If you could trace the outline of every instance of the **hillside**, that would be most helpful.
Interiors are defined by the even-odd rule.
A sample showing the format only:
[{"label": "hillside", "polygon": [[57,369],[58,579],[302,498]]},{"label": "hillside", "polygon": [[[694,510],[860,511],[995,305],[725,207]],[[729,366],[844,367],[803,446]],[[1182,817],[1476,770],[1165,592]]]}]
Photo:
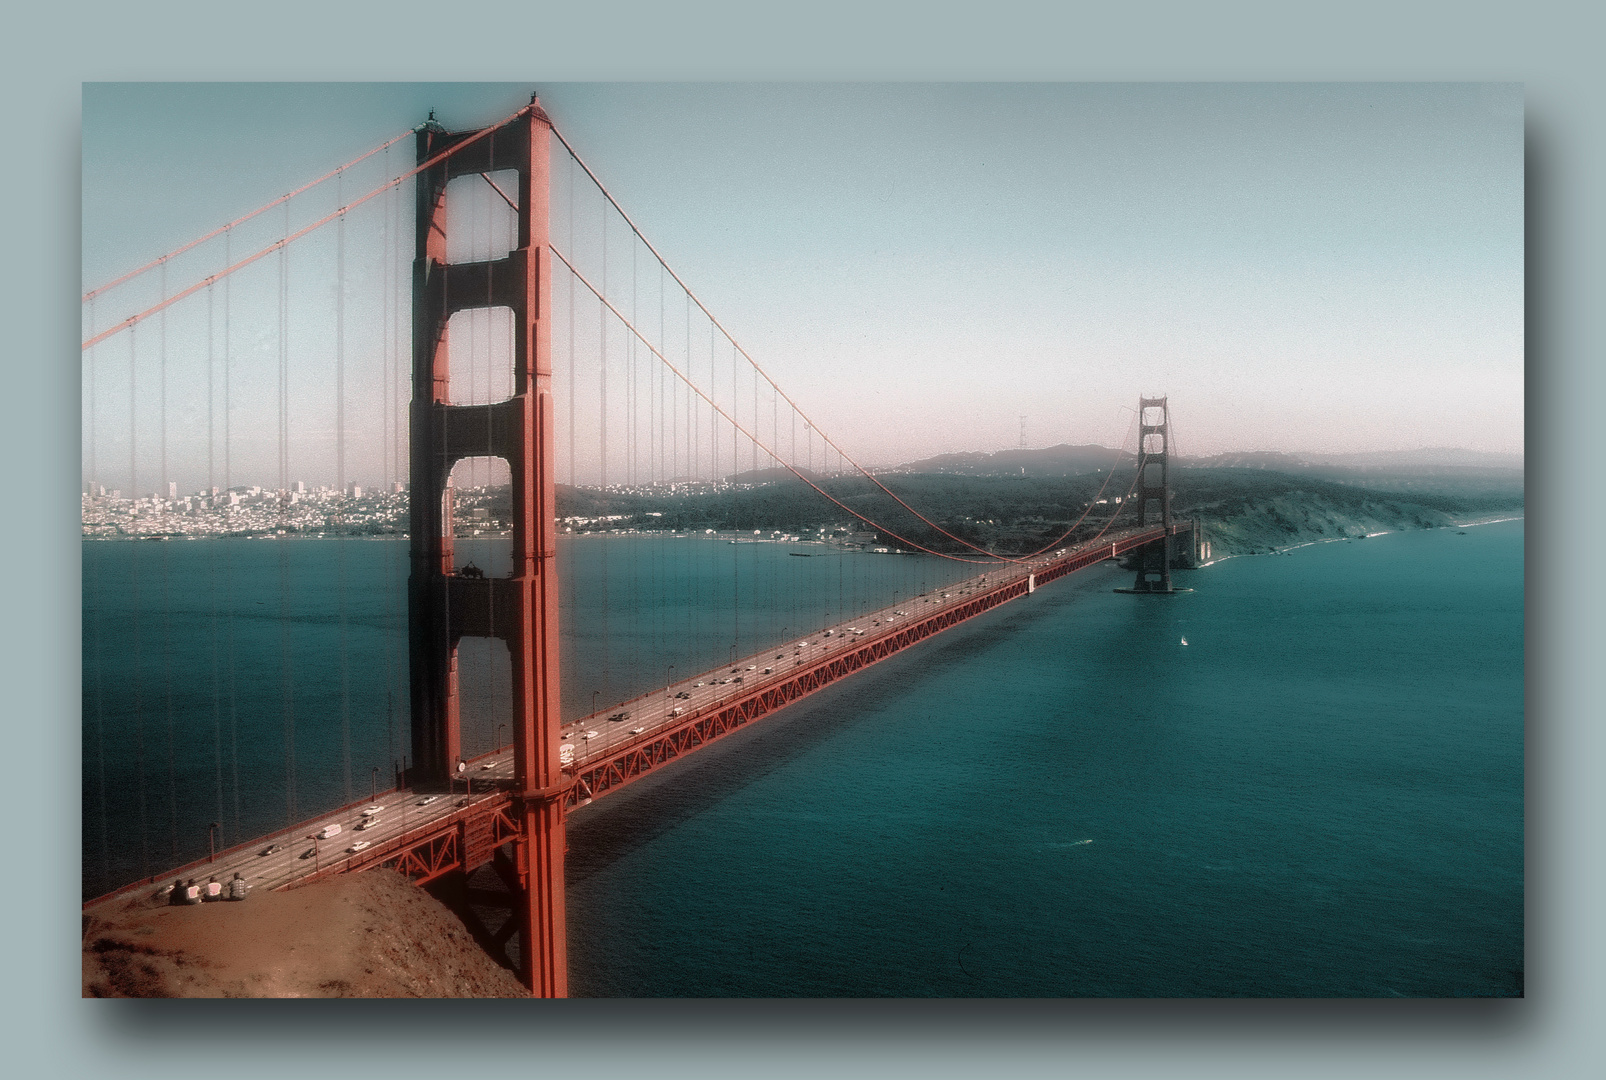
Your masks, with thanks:
[{"label": "hillside", "polygon": [[82,993],[84,997],[528,997],[514,975],[491,958],[446,905],[390,870],[371,870],[283,892],[252,893],[243,901],[174,908],[143,894],[114,898],[84,913],[82,941]]},{"label": "hillside", "polygon": [[[1443,526],[1483,516],[1520,511],[1525,499],[1520,471],[1439,465],[1436,471],[1377,472],[1313,466],[1268,467],[1269,461],[1246,466],[1172,466],[1173,516],[1203,518],[1217,555],[1254,551],[1314,539],[1379,531]],[[963,545],[943,537],[863,477],[818,479],[817,483],[842,505],[834,504],[794,477],[757,485],[660,495],[560,488],[559,517],[617,515],[623,518],[579,527],[579,531],[614,528],[814,532],[863,530],[845,506],[882,524],[881,542],[900,547],[897,537],[938,550],[963,551]],[[1072,475],[971,475],[956,473],[882,474],[876,479],[952,535],[991,550],[1017,554],[1057,542],[1085,508],[1089,514],[1072,539],[1090,538],[1119,508],[1115,498],[1125,494],[1133,476],[1127,467],[1110,480],[1101,472]]]}]

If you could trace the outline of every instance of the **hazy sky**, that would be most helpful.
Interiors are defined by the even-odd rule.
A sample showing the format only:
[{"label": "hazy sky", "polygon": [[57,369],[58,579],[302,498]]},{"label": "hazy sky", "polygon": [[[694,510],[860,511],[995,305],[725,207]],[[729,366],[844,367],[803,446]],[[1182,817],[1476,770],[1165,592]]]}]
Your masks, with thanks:
[{"label": "hazy sky", "polygon": [[[420,122],[431,107],[449,128],[474,127],[514,111],[537,89],[550,115],[672,265],[756,359],[854,455],[878,465],[954,450],[991,450],[1017,445],[1023,413],[1031,446],[1119,440],[1138,393],[1170,394],[1180,447],[1188,455],[1239,449],[1338,451],[1454,446],[1520,453],[1523,443],[1523,97],[1518,85],[855,84],[255,85],[88,84],[84,94],[83,268],[87,289],[212,228]],[[371,451],[357,446],[349,473],[374,481]],[[199,306],[171,333],[197,335]],[[173,458],[194,457],[181,443],[175,407]],[[101,311],[100,326],[128,312]]]}]

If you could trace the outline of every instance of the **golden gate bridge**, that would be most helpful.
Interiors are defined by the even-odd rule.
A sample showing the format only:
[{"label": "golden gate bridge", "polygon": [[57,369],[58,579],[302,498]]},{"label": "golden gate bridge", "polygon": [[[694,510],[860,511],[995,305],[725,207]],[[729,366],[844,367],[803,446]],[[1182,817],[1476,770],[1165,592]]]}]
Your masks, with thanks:
[{"label": "golden gate bridge", "polygon": [[[174,579],[166,551],[124,580],[102,581],[85,561],[85,623],[95,623],[96,654],[85,657],[86,831],[120,812],[139,818],[140,887],[203,867],[276,888],[387,865],[422,883],[492,865],[517,899],[495,942],[517,941],[518,973],[536,995],[565,995],[565,816],[751,723],[1070,573],[1123,555],[1134,561],[1134,592],[1171,593],[1171,568],[1198,558],[1198,524],[1172,521],[1167,470],[1175,442],[1166,398],[1143,396],[1099,486],[1072,520],[1008,551],[980,544],[933,509],[919,509],[818,427],[676,273],[533,100],[484,128],[453,132],[431,119],[258,209],[84,293],[85,535],[133,540],[205,534],[272,539],[276,548],[278,655],[236,652],[234,615],[219,615],[235,567],[210,562],[212,692],[213,768],[180,768],[171,657],[174,593],[203,583]],[[835,593],[806,562],[761,570],[730,562],[730,625],[679,624],[660,610],[655,629],[626,635],[624,658],[609,644],[611,605],[605,557],[597,580],[602,637],[575,646],[559,618],[589,603],[562,574],[560,552],[615,520],[642,522],[642,499],[739,497],[781,479],[837,528],[816,530],[809,543],[900,559],[892,574],[839,573]],[[386,707],[411,721],[409,750],[386,769],[371,766],[369,798],[355,798],[352,722],[367,705],[353,699],[351,553],[340,543],[334,581],[299,582],[289,545],[308,534],[349,539],[379,523],[408,542],[404,606],[397,543],[385,545],[386,626],[406,664],[385,662]],[[236,671],[252,664],[281,683],[283,825],[253,830],[242,824]],[[339,719],[341,799],[300,805],[308,727]],[[338,659],[308,672],[290,641],[310,590],[334,606]],[[120,804],[104,780],[109,709],[137,734],[137,804]],[[179,803],[187,787],[217,795],[204,861],[181,859]],[[126,611],[134,675],[124,694],[102,684],[104,621]],[[657,535],[698,541],[654,558],[706,559],[706,539],[751,543],[747,531],[680,528]],[[391,516],[365,502],[354,476],[377,461]],[[607,690],[565,684],[559,673],[596,660]],[[311,681],[325,704],[310,721],[290,686]],[[205,457],[205,485],[181,497],[175,476]],[[164,783],[171,858],[152,853]],[[245,468],[274,473],[270,484],[236,485]],[[161,677],[145,675],[141,649],[161,654]],[[801,533],[759,529],[757,538],[803,543]],[[413,158],[397,167],[391,152],[411,137]],[[659,574],[658,591],[696,574]],[[98,787],[87,774],[91,742],[100,768]],[[331,479],[309,492],[299,473]]]}]

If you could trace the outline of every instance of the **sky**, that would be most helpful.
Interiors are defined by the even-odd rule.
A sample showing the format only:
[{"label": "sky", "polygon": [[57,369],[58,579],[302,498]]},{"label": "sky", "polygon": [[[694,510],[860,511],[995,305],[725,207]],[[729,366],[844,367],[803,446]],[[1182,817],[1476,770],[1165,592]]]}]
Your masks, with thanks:
[{"label": "sky", "polygon": [[[1178,451],[1189,456],[1233,451],[1352,452],[1446,446],[1521,454],[1523,443],[1523,91],[1513,84],[85,84],[83,104],[83,274],[87,290],[274,198],[418,123],[432,110],[449,129],[477,127],[514,111],[536,90],[555,123],[667,260],[741,344],[848,452],[869,465],[891,465],[941,452],[994,450],[1027,444],[1118,443],[1140,393],[1169,395]],[[377,353],[403,293],[362,262],[391,222],[409,219],[410,196],[389,208],[377,199],[348,233],[347,463],[344,476],[371,484],[390,477],[378,396],[364,392],[388,370]],[[141,434],[139,487],[156,468],[190,488],[220,468],[204,391],[206,296],[173,308],[166,326],[167,463],[150,463],[152,437]],[[269,259],[231,285],[236,399],[262,401],[275,394]],[[86,361],[87,460],[127,462],[130,451],[111,416],[128,411],[129,350],[114,338]],[[306,350],[305,333],[291,351],[290,409],[305,440],[333,445],[308,370],[329,364],[328,348]],[[242,413],[233,432],[233,481],[267,484],[264,429]],[[309,282],[311,265],[330,261],[333,240],[316,254],[290,255],[305,307],[333,310],[329,287]],[[140,328],[136,397],[145,416],[164,386],[150,368],[157,328]],[[106,297],[92,314],[99,328],[124,316],[135,300]],[[169,289],[211,271],[175,260]]]}]

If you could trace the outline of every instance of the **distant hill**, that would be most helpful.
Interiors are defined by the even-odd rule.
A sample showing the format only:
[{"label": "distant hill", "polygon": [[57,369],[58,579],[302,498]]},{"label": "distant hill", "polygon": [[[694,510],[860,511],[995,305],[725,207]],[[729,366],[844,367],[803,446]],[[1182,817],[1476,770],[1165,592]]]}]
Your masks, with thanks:
[{"label": "distant hill", "polygon": [[971,476],[1013,476],[1046,477],[1084,475],[1134,461],[1132,454],[1092,444],[1076,446],[1062,445],[1039,449],[1011,449],[993,452],[976,452],[945,454],[900,465],[880,472],[966,475]]},{"label": "distant hill", "polygon": [[799,475],[809,480],[818,482],[822,477],[806,468],[798,468],[796,473],[787,468],[776,467],[768,469],[752,470],[725,477],[725,482],[741,485],[758,485],[797,480]]},{"label": "distant hill", "polygon": [[1259,468],[1283,471],[1296,471],[1317,467],[1356,472],[1383,472],[1419,475],[1435,475],[1471,469],[1521,472],[1525,461],[1521,454],[1488,452],[1451,448],[1424,448],[1415,450],[1325,454],[1311,453],[1292,454],[1274,451],[1253,451],[1231,452],[1206,458],[1179,459],[1179,463],[1192,467],[1229,468]]}]

